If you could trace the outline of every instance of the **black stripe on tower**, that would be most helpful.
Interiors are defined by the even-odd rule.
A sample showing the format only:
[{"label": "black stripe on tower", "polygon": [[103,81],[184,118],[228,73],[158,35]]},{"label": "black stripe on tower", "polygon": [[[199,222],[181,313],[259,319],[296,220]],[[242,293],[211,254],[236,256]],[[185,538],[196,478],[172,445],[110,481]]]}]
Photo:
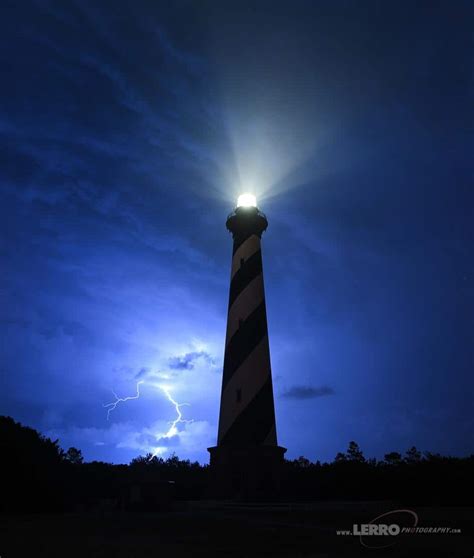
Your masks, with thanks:
[{"label": "black stripe on tower", "polygon": [[222,389],[224,389],[230,379],[267,333],[267,323],[265,301],[263,300],[242,324],[232,337],[227,346],[225,352]]},{"label": "black stripe on tower", "polygon": [[219,445],[241,446],[254,445],[262,445],[271,431],[275,426],[274,405],[272,383],[270,374],[264,385],[246,407],[238,416],[223,436]]},{"label": "black stripe on tower", "polygon": [[254,233],[250,232],[249,233],[249,234],[245,236],[239,235],[241,236],[235,237],[234,236],[233,249],[233,256],[241,245]]},{"label": "black stripe on tower", "polygon": [[243,262],[241,266],[235,274],[231,281],[229,297],[229,312],[232,305],[238,296],[255,277],[262,273],[262,261],[261,250],[258,250]]}]

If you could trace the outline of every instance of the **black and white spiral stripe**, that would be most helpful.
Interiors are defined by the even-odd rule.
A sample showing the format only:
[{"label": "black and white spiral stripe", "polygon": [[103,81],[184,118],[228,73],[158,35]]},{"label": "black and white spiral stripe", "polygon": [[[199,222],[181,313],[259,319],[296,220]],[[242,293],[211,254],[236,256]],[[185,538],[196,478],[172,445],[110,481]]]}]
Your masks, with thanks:
[{"label": "black and white spiral stripe", "polygon": [[239,447],[258,445],[277,445],[268,335],[260,238],[258,234],[250,234],[245,237],[234,237],[234,247],[232,265],[225,353],[219,424],[218,445]]}]

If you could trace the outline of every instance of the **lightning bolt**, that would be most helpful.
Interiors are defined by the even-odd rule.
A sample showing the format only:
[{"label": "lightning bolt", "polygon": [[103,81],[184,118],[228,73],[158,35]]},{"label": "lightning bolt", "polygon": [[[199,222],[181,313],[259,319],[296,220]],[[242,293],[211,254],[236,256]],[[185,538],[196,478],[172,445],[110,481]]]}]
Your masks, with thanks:
[{"label": "lightning bolt", "polygon": [[[166,433],[161,438],[170,438],[178,433],[177,424],[182,423],[192,423],[194,419],[183,419],[180,407],[185,406],[189,406],[189,403],[183,403],[179,404],[178,402],[174,400],[167,388],[163,386],[159,386],[164,393],[168,399],[174,406],[177,414],[177,418],[173,421],[170,422],[170,427]],[[157,447],[152,453],[150,459],[156,456],[162,449],[161,447]]]},{"label": "lightning bolt", "polygon": [[115,401],[103,405],[104,408],[107,408],[107,420],[109,420],[111,412],[114,411],[119,403],[128,401],[130,400],[139,399],[140,395],[140,385],[145,382],[143,380],[137,382],[136,389],[136,395],[122,398],[117,395],[113,389],[112,392],[115,397]]},{"label": "lightning bolt", "polygon": [[[170,438],[178,434],[179,432],[177,425],[181,423],[188,424],[193,422],[193,419],[184,419],[181,410],[181,406],[189,406],[189,403],[178,403],[171,395],[169,389],[165,386],[157,385],[165,395],[169,401],[173,404],[177,415],[175,419],[169,422],[170,427],[166,433],[156,435],[157,438]],[[146,382],[143,380],[137,382],[136,387],[136,394],[132,396],[120,397],[112,389],[112,392],[115,398],[115,401],[109,403],[103,404],[103,407],[107,409],[107,420],[109,420],[111,412],[115,410],[120,403],[141,398],[140,397],[140,385]],[[158,445],[151,454],[150,460],[166,448]]]}]

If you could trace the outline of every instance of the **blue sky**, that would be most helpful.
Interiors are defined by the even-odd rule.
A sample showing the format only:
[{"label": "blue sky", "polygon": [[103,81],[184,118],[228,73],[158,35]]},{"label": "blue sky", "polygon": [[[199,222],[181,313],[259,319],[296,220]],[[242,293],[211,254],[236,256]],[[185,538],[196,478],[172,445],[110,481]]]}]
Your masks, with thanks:
[{"label": "blue sky", "polygon": [[[288,448],[288,457],[330,460],[355,439],[367,455],[375,456],[416,445],[419,449],[459,455],[472,453],[473,331],[473,76],[472,69],[474,9],[470,2],[250,2],[67,2],[7,3],[1,26],[3,79],[0,94],[0,152],[2,296],[2,327],[0,411],[82,450],[86,458],[122,462],[149,451],[207,462],[206,448],[216,442],[232,242],[224,223],[240,191],[253,190],[270,222],[262,243],[279,443]],[[107,418],[107,404],[136,394],[138,381],[140,397],[119,403]],[[171,431],[177,410],[167,394],[179,404],[184,420]]]}]

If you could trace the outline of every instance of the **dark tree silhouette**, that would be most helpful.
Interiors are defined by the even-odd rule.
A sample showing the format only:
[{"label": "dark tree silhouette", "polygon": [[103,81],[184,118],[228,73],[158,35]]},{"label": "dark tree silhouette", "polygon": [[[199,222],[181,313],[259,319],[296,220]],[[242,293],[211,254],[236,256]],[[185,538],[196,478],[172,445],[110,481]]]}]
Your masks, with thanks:
[{"label": "dark tree silhouette", "polygon": [[297,465],[302,468],[307,468],[311,465],[311,461],[303,456],[300,456],[296,461]]},{"label": "dark tree silhouette", "polygon": [[341,452],[338,452],[335,457],[335,462],[342,462],[347,461],[347,457],[345,453]]},{"label": "dark tree silhouette", "polygon": [[349,444],[347,452],[347,459],[351,461],[359,462],[363,462],[366,460],[365,459],[361,450],[360,449],[358,444],[354,441],[350,441]]},{"label": "dark tree silhouette", "polygon": [[395,465],[399,465],[402,461],[402,457],[400,453],[396,452],[392,452],[385,454],[384,459],[387,464],[390,465],[394,466]]},{"label": "dark tree silhouette", "polygon": [[[45,437],[31,428],[25,427],[8,417],[0,417],[0,445],[3,469],[0,484],[1,491],[0,510],[4,512],[55,512],[68,510],[95,509],[101,502],[118,503],[130,486],[142,486],[146,494],[172,483],[174,497],[182,500],[208,498],[208,466],[182,459],[174,454],[165,459],[151,454],[137,457],[128,465],[115,465],[99,462],[85,463],[79,448],[69,448],[65,453],[57,441]],[[474,470],[474,456],[463,458],[446,457],[425,451],[424,457],[414,446],[407,451],[404,458],[397,452],[387,452],[383,461],[365,459],[357,443],[351,440],[346,453],[339,452],[332,463],[312,462],[303,456],[285,462],[282,490],[282,498],[292,501],[332,499],[354,500],[361,499],[389,499],[404,505],[438,505],[443,504],[468,505],[473,501],[470,487]]]},{"label": "dark tree silhouette", "polygon": [[44,509],[51,509],[59,506],[63,495],[63,477],[61,473],[61,468],[64,461],[64,452],[59,446],[58,440],[53,441],[41,435],[32,428],[22,426],[9,417],[0,417],[0,446],[2,458],[2,495],[0,506],[13,511]]},{"label": "dark tree silhouette", "polygon": [[64,455],[64,458],[66,461],[75,465],[79,465],[83,463],[83,458],[81,450],[78,449],[73,447],[70,447]]},{"label": "dark tree silhouette", "polygon": [[406,451],[406,455],[405,460],[408,463],[416,463],[422,460],[422,455],[420,451],[418,451],[416,447],[412,446],[409,450]]}]

